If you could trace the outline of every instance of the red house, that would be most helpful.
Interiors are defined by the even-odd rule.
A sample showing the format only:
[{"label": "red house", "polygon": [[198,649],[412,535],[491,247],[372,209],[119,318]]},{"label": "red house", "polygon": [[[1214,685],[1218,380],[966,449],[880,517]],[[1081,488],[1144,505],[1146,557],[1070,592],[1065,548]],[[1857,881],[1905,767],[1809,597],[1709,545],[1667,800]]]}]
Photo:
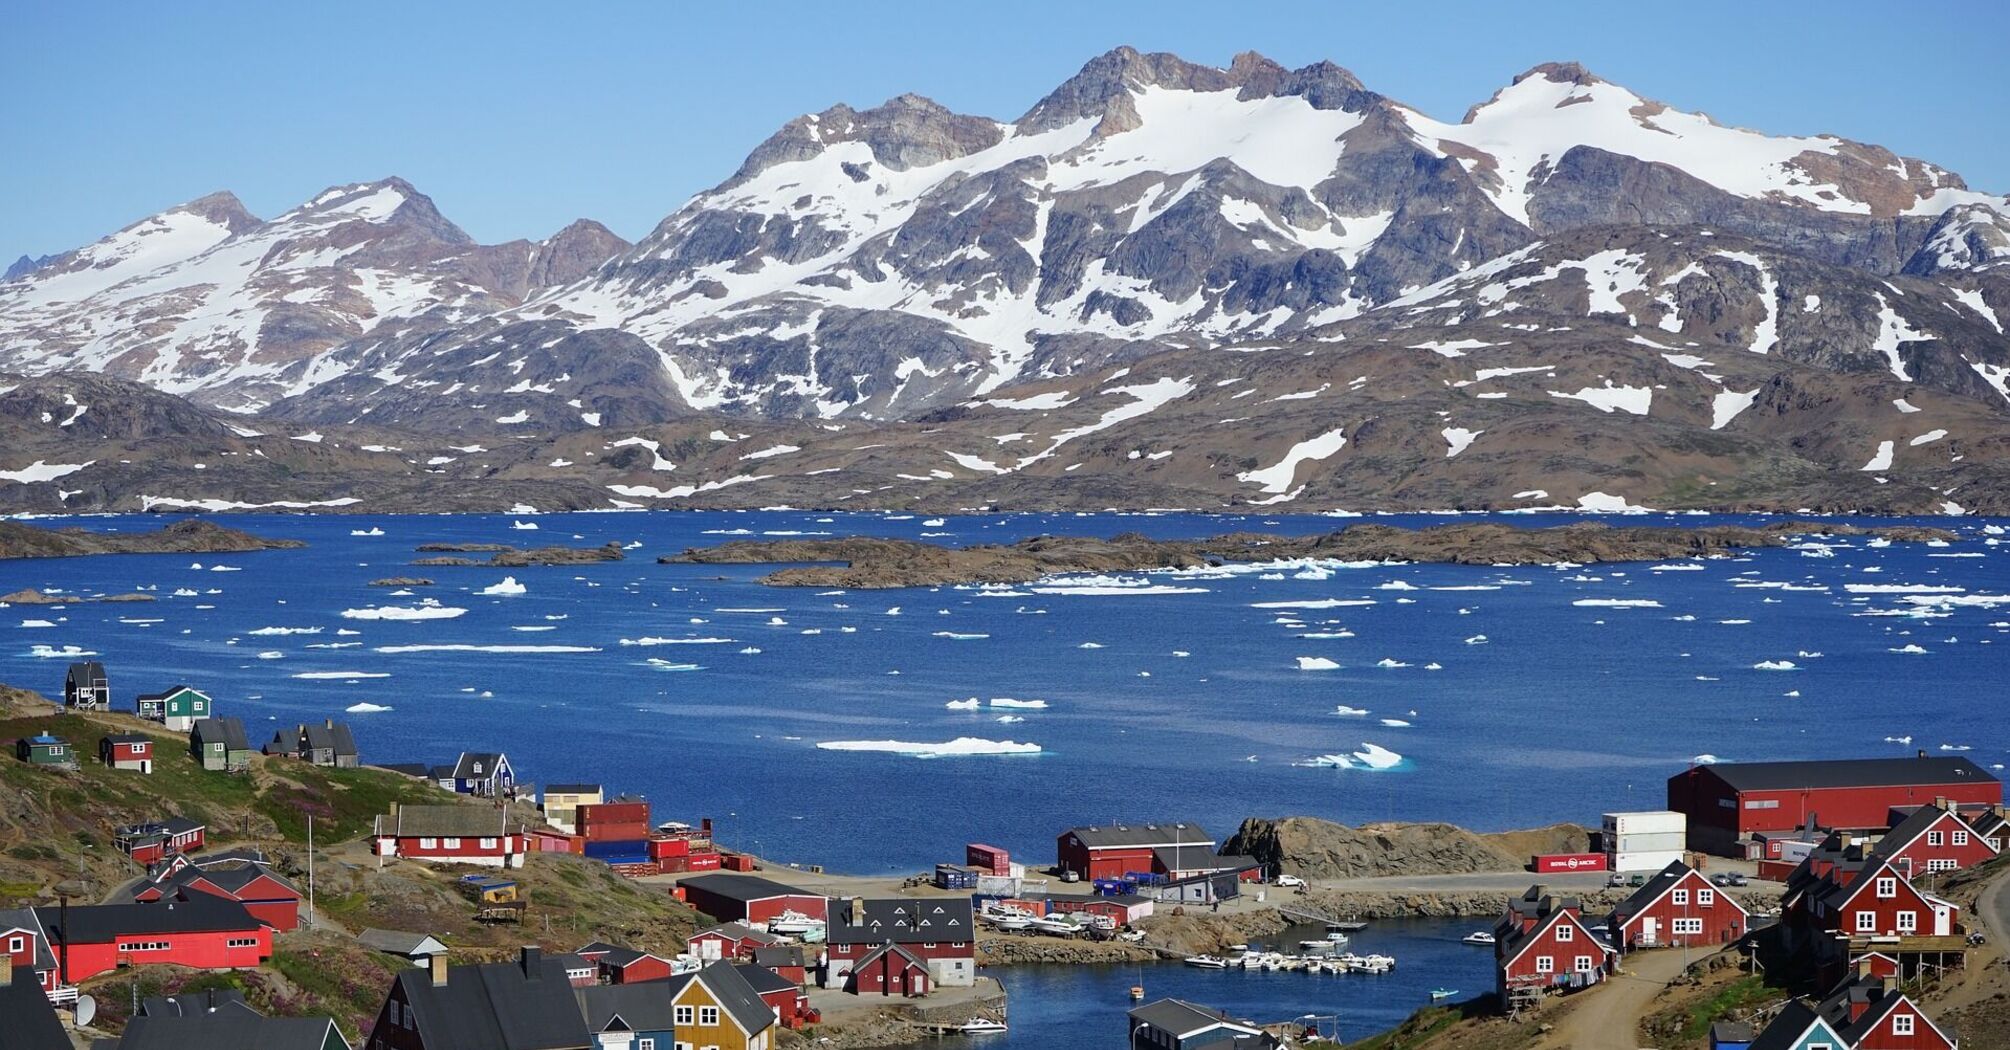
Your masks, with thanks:
[{"label": "red house", "polygon": [[393,802],[390,814],[377,816],[372,837],[372,849],[379,857],[399,857],[431,863],[476,865],[498,867],[521,867],[529,844],[525,826],[502,810],[486,805],[401,805]]},{"label": "red house", "polygon": [[60,979],[57,961],[52,951],[48,936],[34,908],[0,910],[0,957],[8,960],[10,972],[17,977],[32,973],[45,994],[53,1000],[74,1001],[77,993],[73,986],[66,986]]},{"label": "red house", "polygon": [[1921,892],[1886,859],[1872,857],[1861,872],[1845,883],[1830,881],[1825,888],[1804,897],[1813,928],[1838,937],[1862,942],[1877,938],[1946,937],[1956,934],[1959,907]]},{"label": "red house", "polygon": [[1594,935],[1582,919],[1580,903],[1574,898],[1558,898],[1544,894],[1542,886],[1535,886],[1510,904],[1507,913],[1495,925],[1495,963],[1497,991],[1504,1007],[1555,990],[1572,990],[1600,983],[1610,971],[1615,949]]},{"label": "red house", "polygon": [[[875,958],[883,966],[899,967],[900,963],[877,958],[884,945],[895,945],[928,968],[928,986],[972,986],[975,977],[974,914],[970,897],[925,897],[921,898],[852,899],[833,903],[826,935],[827,949],[823,986],[852,988],[847,975],[867,958]],[[913,981],[903,978],[901,994],[927,994],[914,991]],[[887,986],[870,981],[865,989],[876,992]]]},{"label": "red house", "polygon": [[755,948],[752,953],[752,964],[770,971],[778,977],[798,987],[805,986],[809,983],[810,962],[802,945],[773,945]]},{"label": "red house", "polygon": [[739,964],[734,968],[770,1009],[785,1028],[794,1029],[819,1020],[819,1015],[809,1005],[807,996],[798,983],[792,983],[772,970],[755,964]]},{"label": "red house", "polygon": [[694,935],[689,941],[690,952],[699,959],[710,961],[719,960],[744,960],[752,957],[755,952],[763,948],[780,944],[779,938],[738,922],[729,922]]},{"label": "red house", "polygon": [[927,963],[903,945],[887,942],[867,951],[847,972],[843,989],[857,995],[870,995],[916,997],[926,996],[933,986]]},{"label": "red house", "polygon": [[1159,850],[1170,850],[1176,858],[1183,851],[1196,846],[1211,855],[1217,842],[1198,825],[1190,823],[1087,826],[1071,828],[1057,837],[1057,867],[1085,881],[1108,878],[1121,878],[1129,872],[1154,872]]},{"label": "red house", "polygon": [[204,894],[185,901],[71,907],[66,910],[45,907],[34,910],[50,939],[63,984],[73,984],[128,965],[172,964],[201,969],[254,968],[272,956],[271,928],[253,916],[243,905]]},{"label": "red house", "polygon": [[673,968],[669,960],[623,946],[600,942],[594,942],[572,953],[595,966],[598,984],[629,984],[665,979],[671,976]]},{"label": "red house", "polygon": [[1644,948],[1726,944],[1741,938],[1749,927],[1748,911],[1728,894],[1724,894],[1694,869],[1679,861],[1669,865],[1618,906],[1606,923],[1616,946],[1622,951]]},{"label": "red house", "polygon": [[1956,1050],[1957,1043],[1912,1001],[1899,990],[1896,978],[1857,977],[1844,984],[1819,1005],[1817,1012],[1853,1050]]},{"label": "red house", "polygon": [[1993,859],[1999,852],[1943,799],[1931,805],[1919,807],[1899,821],[1876,844],[1874,853],[1890,860],[1900,872],[1911,878],[1933,873],[1961,870]]},{"label": "red house", "polygon": [[829,903],[824,896],[757,876],[722,872],[688,877],[679,880],[677,886],[685,901],[694,908],[719,920],[752,923],[769,923],[791,912],[816,921],[827,920]]},{"label": "red house", "polygon": [[1667,781],[1668,809],[1686,814],[1689,848],[1728,855],[1741,855],[1754,833],[1789,831],[1811,823],[1829,829],[1883,829],[1891,808],[1926,805],[1942,797],[1957,804],[1992,805],[2002,803],[2002,782],[1964,757],[1929,757],[1922,751],[1914,758],[1697,765]]},{"label": "red house", "polygon": [[148,903],[164,900],[188,901],[201,894],[238,902],[258,920],[278,931],[290,931],[297,927],[301,893],[291,882],[259,864],[199,867],[185,863],[170,867],[135,893],[135,902]]},{"label": "red house", "polygon": [[150,775],[153,768],[153,739],[143,734],[120,733],[106,735],[99,741],[99,757],[101,762],[116,769],[133,770]]},{"label": "red house", "polygon": [[157,821],[120,827],[114,830],[115,845],[141,864],[151,864],[171,854],[191,852],[202,849],[205,843],[206,826],[184,817],[174,816]]}]

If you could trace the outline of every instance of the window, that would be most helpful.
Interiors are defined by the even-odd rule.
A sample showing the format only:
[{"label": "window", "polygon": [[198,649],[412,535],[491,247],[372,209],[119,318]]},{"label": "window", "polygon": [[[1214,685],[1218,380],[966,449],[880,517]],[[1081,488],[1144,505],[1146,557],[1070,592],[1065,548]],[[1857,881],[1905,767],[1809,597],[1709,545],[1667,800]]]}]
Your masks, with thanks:
[{"label": "window", "polygon": [[1538,956],[1535,961],[1535,969],[1538,974],[1549,974],[1554,972],[1554,959],[1549,956]]},{"label": "window", "polygon": [[231,938],[226,941],[227,948],[236,948],[253,947],[257,946],[258,942],[257,938]]},{"label": "window", "polygon": [[418,840],[420,849],[433,849],[437,848],[438,843],[436,838],[422,837]]},{"label": "window", "polygon": [[1970,833],[1964,830],[1957,830],[1952,833],[1952,845],[1959,847],[1963,847],[1969,845],[1970,839]]},{"label": "window", "polygon": [[638,1040],[637,1050],[655,1050],[655,1041],[653,1037],[643,1037]]},{"label": "window", "polygon": [[720,1021],[719,1008],[715,1006],[701,1006],[699,1010],[699,1019],[698,1024],[702,1027],[716,1027]]},{"label": "window", "polygon": [[[695,1011],[693,1007],[686,1005],[676,1005],[673,1012],[673,1023],[677,1025],[690,1025],[694,1023],[695,1017]],[[681,1047],[687,1044],[680,1044]]]},{"label": "window", "polygon": [[1586,955],[1575,956],[1574,967],[1576,972],[1581,974],[1593,972],[1593,957]]},{"label": "window", "polygon": [[1918,927],[1917,921],[1918,917],[1916,911],[1899,911],[1896,916],[1896,929],[1900,934],[1912,933],[1916,932]]},{"label": "window", "polygon": [[951,942],[951,947],[955,949],[961,949],[966,947],[966,942],[956,941],[958,942]]},{"label": "window", "polygon": [[1700,907],[1714,907],[1715,893],[1713,889],[1698,889],[1696,892],[1696,904]]},{"label": "window", "polygon": [[1942,872],[1958,870],[1958,862],[1951,858],[1934,858],[1927,861],[1927,872]]},{"label": "window", "polygon": [[8,946],[9,954],[17,954],[25,951],[25,938],[20,935],[15,935],[9,938]]},{"label": "window", "polygon": [[1927,837],[1929,846],[1938,847],[1945,845],[1945,836],[1943,832],[1936,830],[1929,831]]},{"label": "window", "polygon": [[444,839],[442,844],[443,848],[451,850],[461,848],[461,839],[457,837],[449,837]]},{"label": "window", "polygon": [[1671,933],[1678,935],[1688,935],[1693,936],[1703,934],[1703,919],[1691,917],[1689,918],[1676,918],[1671,921]]},{"label": "window", "polygon": [[1776,800],[1744,800],[1743,808],[1749,810],[1767,810],[1779,808],[1780,802]]},{"label": "window", "polygon": [[1678,888],[1672,891],[1671,902],[1674,906],[1681,907],[1686,907],[1689,903],[1689,891],[1684,888]]},{"label": "window", "polygon": [[1555,932],[1555,940],[1558,942],[1570,942],[1574,940],[1574,927],[1567,923],[1558,925]]},{"label": "window", "polygon": [[1865,911],[1857,913],[1855,924],[1857,933],[1875,933],[1877,929],[1877,915],[1873,912]]},{"label": "window", "polygon": [[938,946],[936,942],[924,942],[923,947],[926,949],[934,949]]},{"label": "window", "polygon": [[1914,1034],[1915,1028],[1915,1018],[1910,1014],[1895,1014],[1893,1018],[1893,1034],[1897,1036],[1910,1036]]},{"label": "window", "polygon": [[1875,896],[1880,899],[1890,899],[1897,897],[1897,879],[1893,877],[1879,877],[1875,883]]},{"label": "window", "polygon": [[496,848],[497,844],[497,838],[483,838],[479,840],[480,848],[484,850],[491,850]]},{"label": "window", "polygon": [[400,1018],[401,1014],[401,1004],[396,1000],[390,1000],[387,1005],[387,1015],[391,1024],[395,1026],[402,1026]]}]

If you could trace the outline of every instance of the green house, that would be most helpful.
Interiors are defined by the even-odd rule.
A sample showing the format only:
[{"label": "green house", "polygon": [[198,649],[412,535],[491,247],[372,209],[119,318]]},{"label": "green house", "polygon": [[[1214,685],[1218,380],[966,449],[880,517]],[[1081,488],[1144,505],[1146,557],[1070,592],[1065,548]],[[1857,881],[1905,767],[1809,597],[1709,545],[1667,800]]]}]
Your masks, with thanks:
[{"label": "green house", "polygon": [[74,751],[66,741],[43,732],[33,737],[20,738],[16,744],[16,755],[19,760],[36,765],[64,768],[77,768],[77,761]]},{"label": "green house", "polygon": [[176,685],[163,692],[139,695],[136,699],[137,715],[143,719],[160,723],[173,730],[186,732],[193,728],[195,722],[213,716],[213,701],[205,693],[185,685]]},{"label": "green house", "polygon": [[190,753],[206,770],[238,772],[249,770],[252,751],[241,720],[234,717],[198,719],[190,731]]}]

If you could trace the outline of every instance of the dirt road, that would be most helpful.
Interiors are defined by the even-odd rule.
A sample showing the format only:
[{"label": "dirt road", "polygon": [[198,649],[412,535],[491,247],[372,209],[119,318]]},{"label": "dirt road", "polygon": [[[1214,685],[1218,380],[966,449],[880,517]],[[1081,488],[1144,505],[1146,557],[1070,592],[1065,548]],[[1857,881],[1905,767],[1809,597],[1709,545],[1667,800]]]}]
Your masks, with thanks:
[{"label": "dirt road", "polygon": [[[1685,969],[1685,953],[1678,948],[1633,953],[1626,958],[1626,972],[1609,978],[1603,986],[1580,993],[1574,1008],[1560,1020],[1541,1045],[1564,1050],[1640,1050],[1639,1023],[1650,1012],[1653,999]],[[1686,959],[1692,962],[1707,957],[1701,952],[1689,952]]]}]

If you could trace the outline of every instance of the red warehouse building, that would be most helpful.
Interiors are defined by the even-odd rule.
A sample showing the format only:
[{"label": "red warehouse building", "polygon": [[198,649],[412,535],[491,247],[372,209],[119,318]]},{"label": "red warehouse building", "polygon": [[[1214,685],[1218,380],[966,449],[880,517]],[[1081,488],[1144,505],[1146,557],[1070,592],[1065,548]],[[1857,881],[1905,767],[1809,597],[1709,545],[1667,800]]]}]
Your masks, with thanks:
[{"label": "red warehouse building", "polygon": [[272,956],[271,929],[238,903],[204,895],[185,901],[35,909],[39,920],[48,933],[63,983],[72,984],[130,965],[171,964],[201,969],[254,968]]},{"label": "red warehouse building", "polygon": [[1533,886],[1520,898],[1510,902],[1507,913],[1495,925],[1495,963],[1497,991],[1503,1004],[1550,991],[1585,987],[1601,982],[1610,971],[1614,949],[1594,935],[1582,919],[1580,903],[1576,899],[1547,896],[1541,886]]},{"label": "red warehouse building", "polygon": [[1875,853],[1890,860],[1901,873],[1913,878],[1932,873],[1963,870],[1993,859],[1999,852],[1946,802],[1920,807],[1903,817],[1876,843]]},{"label": "red warehouse building", "polygon": [[1610,938],[1621,951],[1656,947],[1718,945],[1738,940],[1750,928],[1747,909],[1687,865],[1676,861],[1660,872],[1616,908],[1607,921]]},{"label": "red warehouse building", "polygon": [[818,922],[828,919],[829,903],[824,896],[754,875],[714,873],[680,879],[677,885],[686,903],[703,913],[725,922],[769,923],[790,911]]},{"label": "red warehouse building", "polygon": [[1084,880],[1119,878],[1130,872],[1153,872],[1160,850],[1172,851],[1175,856],[1195,847],[1212,854],[1217,842],[1198,825],[1191,823],[1088,826],[1072,828],[1057,837],[1057,867]]},{"label": "red warehouse building", "polygon": [[1668,809],[1686,814],[1689,848],[1726,855],[1742,855],[1755,833],[1789,831],[1811,824],[1834,829],[1882,829],[1892,808],[1927,805],[1942,797],[1957,804],[1992,805],[2002,802],[2002,783],[1964,757],[1927,757],[1924,752],[1914,758],[1716,764],[1695,766],[1669,779],[1667,786]]}]

